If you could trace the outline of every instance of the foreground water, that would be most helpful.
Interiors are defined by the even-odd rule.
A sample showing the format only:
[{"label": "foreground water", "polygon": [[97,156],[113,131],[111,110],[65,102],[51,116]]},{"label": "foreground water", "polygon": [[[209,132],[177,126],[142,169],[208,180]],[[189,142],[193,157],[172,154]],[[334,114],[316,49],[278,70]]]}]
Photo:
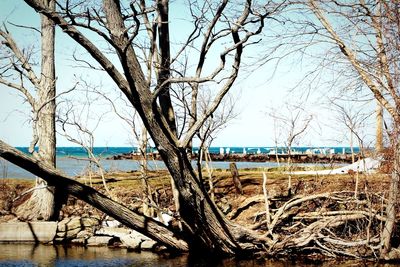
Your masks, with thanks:
[{"label": "foreground water", "polygon": [[115,249],[104,247],[71,247],[42,245],[24,244],[0,244],[0,266],[54,266],[71,267],[90,266],[94,267],[119,266],[141,266],[145,267],[156,266],[175,267],[198,266],[219,266],[223,267],[232,266],[250,267],[267,266],[279,267],[300,266],[322,266],[329,267],[333,265],[342,266],[396,266],[385,264],[377,264],[373,262],[351,261],[306,262],[301,260],[262,260],[258,259],[242,260],[229,259],[221,260],[214,259],[208,256],[198,257],[191,257],[187,255],[173,256],[160,255],[149,252],[129,252],[125,249]]}]

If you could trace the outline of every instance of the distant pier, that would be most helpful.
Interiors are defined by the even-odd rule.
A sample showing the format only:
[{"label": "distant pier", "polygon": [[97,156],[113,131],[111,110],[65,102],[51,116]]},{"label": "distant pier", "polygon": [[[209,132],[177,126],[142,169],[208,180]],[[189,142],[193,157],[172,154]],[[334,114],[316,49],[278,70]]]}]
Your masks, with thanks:
[{"label": "distant pier", "polygon": [[[290,154],[286,153],[274,154],[257,153],[253,154],[245,153],[231,153],[227,154],[217,153],[210,153],[211,160],[214,161],[245,162],[276,162],[277,160],[280,162],[287,162],[290,157],[292,163],[329,163],[333,162],[352,163],[352,154],[324,154],[302,153],[298,153]],[[123,153],[125,154],[120,154],[109,157],[106,159],[115,160],[140,160],[142,156],[138,153]],[[160,155],[156,152],[148,153],[147,158],[150,160],[161,160]],[[193,160],[197,159],[197,155],[195,152],[192,157]],[[354,156],[357,160],[360,156],[356,154]]]},{"label": "distant pier", "polygon": [[[221,161],[244,162],[273,162],[271,161],[287,162],[289,157],[293,163],[322,163],[339,162],[348,163],[352,162],[352,154],[210,154],[212,161]],[[357,153],[354,158],[358,158]]]}]

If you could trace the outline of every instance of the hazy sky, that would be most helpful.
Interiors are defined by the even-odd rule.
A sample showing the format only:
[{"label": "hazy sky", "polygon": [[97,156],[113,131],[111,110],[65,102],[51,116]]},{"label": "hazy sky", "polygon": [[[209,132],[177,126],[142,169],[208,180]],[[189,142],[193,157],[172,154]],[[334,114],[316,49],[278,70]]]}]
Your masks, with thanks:
[{"label": "hazy sky", "polygon": [[[310,66],[307,62],[297,63],[292,59],[287,59],[282,61],[277,70],[273,64],[261,66],[249,73],[244,71],[238,81],[232,89],[232,95],[236,102],[236,111],[238,115],[218,136],[213,143],[214,146],[273,146],[275,137],[282,141],[287,133],[275,128],[274,120],[267,114],[274,108],[284,113],[285,101],[294,103],[299,100],[301,94],[300,90],[291,90],[302,78]],[[323,97],[330,93],[322,88],[318,88],[304,105],[308,115],[312,115],[313,119],[312,125],[306,135],[299,144],[306,146],[324,146],[349,145],[346,139],[347,131],[336,121],[334,113],[325,109],[328,101]],[[14,146],[28,146],[31,139],[31,130],[29,122],[29,106],[16,91],[0,84],[0,138]],[[82,52],[78,46],[64,34],[58,30],[56,42],[56,62],[57,88],[59,92],[70,89],[76,81],[75,75],[87,76],[89,80],[101,83],[111,95],[117,96],[117,91],[111,81],[104,74],[89,72],[81,68],[77,68],[71,57],[73,51]],[[95,146],[129,146],[129,131],[120,120],[112,115],[106,114],[95,131]],[[0,6],[0,21],[6,21],[24,25],[39,25],[39,16],[21,0],[2,0]],[[40,48],[39,37],[31,31],[19,29],[9,24],[8,28],[18,43],[24,47],[32,46],[32,41],[36,50]],[[58,137],[57,146],[67,146],[72,145],[62,137]],[[257,50],[251,50],[250,55],[256,57],[264,52],[258,46]],[[101,111],[103,106],[94,106],[92,112]],[[366,139],[371,139],[368,131]],[[179,28],[179,22],[173,26]]]}]

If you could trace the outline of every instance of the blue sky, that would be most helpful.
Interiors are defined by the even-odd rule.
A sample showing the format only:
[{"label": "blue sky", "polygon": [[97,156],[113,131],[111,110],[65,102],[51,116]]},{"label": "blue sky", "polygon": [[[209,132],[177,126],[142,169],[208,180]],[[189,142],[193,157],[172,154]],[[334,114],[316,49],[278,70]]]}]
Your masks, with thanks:
[{"label": "blue sky", "polygon": [[[304,90],[292,90],[312,66],[311,61],[303,60],[300,64],[296,58],[287,58],[280,63],[276,70],[273,63],[253,68],[249,72],[243,71],[239,79],[232,89],[231,94],[236,100],[236,108],[237,118],[229,123],[213,142],[213,146],[273,146],[276,133],[279,133],[278,139],[284,140],[286,133],[275,129],[273,120],[268,114],[272,108],[284,112],[284,102],[294,103],[300,99]],[[312,89],[312,93],[304,107],[313,117],[313,122],[306,136],[302,137],[299,146],[348,146],[346,130],[339,130],[343,127],[336,121],[334,113],[326,109],[328,100],[323,98],[330,94],[330,89],[321,88]],[[31,130],[29,122],[29,107],[15,91],[0,84],[0,138],[14,146],[28,146],[31,139]],[[75,75],[84,75],[91,81],[101,83],[111,95],[117,96],[118,92],[112,82],[103,75],[91,72],[76,67],[71,57],[73,51],[84,54],[80,48],[62,32],[58,31],[56,40],[57,50],[57,84],[59,92],[67,90],[72,87],[76,80]],[[129,146],[129,129],[113,115],[106,115],[95,132],[95,146]],[[8,21],[23,25],[39,25],[39,16],[22,1],[3,0],[0,5],[0,21]],[[24,46],[35,43],[37,50],[39,47],[39,38],[32,31],[19,29],[9,24],[9,29],[18,43]],[[264,52],[260,46],[248,50],[248,56],[256,57]],[[59,146],[67,146],[72,145],[60,136],[57,141]],[[102,106],[94,106],[92,112],[102,111]],[[371,140],[371,132],[366,132],[367,139]],[[179,27],[179,22],[172,27]],[[251,61],[244,61],[245,65]],[[79,99],[80,95],[74,96]]]}]

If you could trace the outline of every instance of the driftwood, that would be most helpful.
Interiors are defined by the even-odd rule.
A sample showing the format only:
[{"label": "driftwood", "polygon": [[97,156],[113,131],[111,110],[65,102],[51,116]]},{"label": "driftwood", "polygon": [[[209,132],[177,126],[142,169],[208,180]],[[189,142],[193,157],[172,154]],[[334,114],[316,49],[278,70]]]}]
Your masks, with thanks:
[{"label": "driftwood", "polygon": [[[382,203],[386,202],[382,195],[376,193],[370,194],[359,191],[357,198],[354,198],[354,191],[333,192],[302,196],[296,196],[286,201],[281,198],[267,195],[265,177],[263,187],[264,194],[249,198],[231,214],[231,218],[237,218],[244,215],[247,209],[255,205],[260,205],[264,202],[260,211],[253,215],[254,223],[251,228],[258,231],[265,231],[266,235],[271,236],[273,241],[268,250],[269,255],[290,255],[295,251],[300,254],[314,251],[330,257],[342,256],[356,258],[379,258],[381,245],[381,235],[386,216]],[[271,206],[276,207],[271,210]]]}]

